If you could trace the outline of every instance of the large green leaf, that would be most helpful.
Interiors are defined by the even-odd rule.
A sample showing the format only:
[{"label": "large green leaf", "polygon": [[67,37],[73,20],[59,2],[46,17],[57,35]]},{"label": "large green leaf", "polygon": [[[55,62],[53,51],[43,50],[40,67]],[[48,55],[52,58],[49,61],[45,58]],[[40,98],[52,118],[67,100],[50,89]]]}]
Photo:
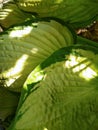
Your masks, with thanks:
[{"label": "large green leaf", "polygon": [[23,23],[25,21],[30,20],[28,19],[33,19],[33,18],[32,14],[29,14],[24,12],[19,9],[17,5],[13,2],[12,3],[8,3],[4,4],[4,5],[0,10],[0,25],[5,28],[7,28],[11,26],[16,24]]},{"label": "large green leaf", "polygon": [[75,28],[76,27],[82,27],[86,25],[87,25],[94,20],[95,20],[95,18],[98,14],[98,1],[96,0],[47,0],[49,1],[45,0],[16,0],[19,7],[20,8],[25,11],[29,12],[33,12],[37,13],[40,17],[54,17],[62,19],[62,20],[67,21],[73,24]]},{"label": "large green leaf", "polygon": [[71,54],[66,56],[67,60],[58,62],[49,66],[44,69],[43,68],[44,74],[44,76],[42,80],[38,83],[34,85],[29,85],[27,81],[27,87],[23,86],[25,90],[24,97],[27,92],[29,94],[28,95],[22,103],[17,112],[16,115],[15,119],[9,129],[10,130],[20,130],[18,129],[25,130],[97,130],[98,128],[98,123],[97,125],[98,119],[98,84],[97,86],[98,78],[98,64],[96,61],[97,56],[98,58],[98,54],[94,54],[93,52],[88,50],[88,56],[87,54],[87,50],[81,49],[74,49]]},{"label": "large green leaf", "polygon": [[20,91],[24,82],[26,79],[29,73],[38,65],[42,62],[48,57],[55,51],[61,48],[68,46],[72,46],[74,41],[73,35],[72,34],[70,30],[65,26],[53,20],[51,20],[47,22],[42,21],[37,23],[28,23],[28,22],[23,25],[17,26],[8,30],[2,34],[0,36],[0,81],[3,82],[4,80],[4,87],[5,87],[14,91]]}]

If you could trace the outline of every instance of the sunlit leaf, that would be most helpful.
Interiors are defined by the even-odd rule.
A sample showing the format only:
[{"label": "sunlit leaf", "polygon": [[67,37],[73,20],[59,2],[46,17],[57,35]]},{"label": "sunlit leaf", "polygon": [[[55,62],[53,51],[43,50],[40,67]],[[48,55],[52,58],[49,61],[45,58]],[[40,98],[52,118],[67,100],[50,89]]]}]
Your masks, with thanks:
[{"label": "sunlit leaf", "polygon": [[90,24],[95,18],[98,14],[98,1],[96,0],[47,0],[49,1],[45,0],[17,0],[17,5],[18,3],[19,8],[28,12],[35,12],[41,17],[54,17],[59,18],[65,21],[67,21],[73,24],[75,28],[76,27],[84,27],[86,25]]},{"label": "sunlit leaf", "polygon": [[[96,70],[93,68],[96,63],[98,65],[95,61],[95,56],[93,52],[91,52],[92,57],[88,57],[85,52],[87,51],[81,49],[81,50],[76,49],[76,52],[74,49],[74,53],[70,53],[69,56],[65,57],[66,60],[64,61],[57,62],[43,69],[44,75],[43,79],[38,83],[34,85],[35,84],[29,84],[29,82],[26,82],[27,88],[27,92],[24,85],[24,88],[23,86],[24,96],[22,98],[26,96],[20,105],[21,105],[18,110],[14,121],[9,129],[10,130],[20,130],[18,129],[27,130],[63,130],[94,130],[98,129],[98,124],[96,123],[98,120],[98,88],[97,84],[98,80],[98,67],[95,67],[97,69]],[[81,126],[82,123],[82,128]]]},{"label": "sunlit leaf", "polygon": [[15,3],[7,3],[9,4],[5,4],[0,11],[0,24],[5,28],[7,28],[13,25],[21,23],[27,20],[32,18],[32,15],[21,11],[17,6]]},{"label": "sunlit leaf", "polygon": [[38,65],[46,59],[54,52],[59,49],[68,46],[72,46],[74,42],[73,35],[69,29],[61,24],[53,20],[49,20],[51,21],[45,22],[45,21],[33,23],[27,23],[27,22],[22,25],[11,28],[5,32],[0,35],[0,80],[2,83],[2,77],[5,79],[4,86],[5,87],[14,91],[20,91],[22,87],[22,86],[26,79],[29,73]]}]

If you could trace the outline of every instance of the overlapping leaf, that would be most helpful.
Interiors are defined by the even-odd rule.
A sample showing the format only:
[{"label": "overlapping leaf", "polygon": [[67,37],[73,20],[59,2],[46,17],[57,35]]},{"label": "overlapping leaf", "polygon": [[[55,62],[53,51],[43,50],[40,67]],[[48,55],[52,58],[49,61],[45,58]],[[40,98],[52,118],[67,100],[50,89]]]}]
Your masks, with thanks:
[{"label": "overlapping leaf", "polygon": [[73,36],[69,29],[65,26],[64,26],[57,22],[52,20],[53,21],[44,22],[32,23],[25,23],[25,25],[15,26],[17,27],[12,28],[5,32],[6,33],[1,34],[0,41],[0,80],[2,83],[3,79],[5,80],[4,87],[8,87],[6,88],[11,89],[14,91],[20,91],[24,82],[25,81],[27,76],[34,68],[48,57],[55,51],[61,48],[68,46],[72,46],[74,42]]},{"label": "overlapping leaf", "polygon": [[31,84],[30,88],[27,82],[28,91],[23,94],[29,93],[25,101],[23,101],[17,112],[16,116],[14,121],[9,129],[10,130],[20,130],[18,129],[27,130],[63,130],[94,130],[98,129],[98,123],[97,125],[98,117],[98,88],[97,84],[98,80],[98,67],[95,72],[94,66],[98,65],[98,63],[96,63],[96,57],[98,57],[98,54],[95,55],[92,51],[90,54],[90,58],[86,55],[86,51],[81,49],[78,49],[68,56],[68,59],[65,61],[57,62],[48,67],[47,67],[43,70],[45,74],[43,80],[34,86]]},{"label": "overlapping leaf", "polygon": [[89,24],[90,23],[97,18],[95,18],[98,14],[98,1],[96,0],[73,0],[75,1],[71,0],[49,0],[51,1],[43,0],[19,0],[17,1],[19,8],[28,12],[33,12],[37,13],[40,17],[54,17],[59,18],[65,21],[67,21],[73,24],[75,28],[76,27],[82,27]]},{"label": "overlapping leaf", "polygon": [[4,4],[4,5],[0,10],[0,25],[5,28],[7,28],[13,25],[17,24],[22,23],[27,20],[32,18],[32,15],[24,12],[19,9],[17,5],[13,2],[14,3],[10,3]]}]

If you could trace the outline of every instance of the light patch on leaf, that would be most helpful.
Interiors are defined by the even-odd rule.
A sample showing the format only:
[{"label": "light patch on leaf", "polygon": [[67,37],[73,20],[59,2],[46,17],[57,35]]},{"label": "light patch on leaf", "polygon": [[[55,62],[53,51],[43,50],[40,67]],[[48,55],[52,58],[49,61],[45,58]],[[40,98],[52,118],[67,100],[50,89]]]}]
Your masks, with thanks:
[{"label": "light patch on leaf", "polygon": [[[10,78],[10,80],[6,80],[6,84],[8,88],[9,87],[15,82],[15,80],[19,78],[21,76],[18,76],[14,78]],[[5,87],[6,87],[6,86],[5,85]]]},{"label": "light patch on leaf", "polygon": [[94,71],[89,67],[83,71],[80,75],[82,77],[86,79],[87,80],[89,80],[97,76],[97,73]]},{"label": "light patch on leaf", "polygon": [[33,48],[32,50],[31,48],[31,52],[34,54],[38,52],[38,49],[37,48]]},{"label": "light patch on leaf", "polygon": [[25,66],[25,63],[28,58],[28,55],[24,54],[20,59],[18,59],[14,67],[11,68],[3,73],[3,76],[10,77],[10,80],[6,81],[6,83],[8,87],[17,79],[21,76],[21,72],[22,72]]},{"label": "light patch on leaf", "polygon": [[28,55],[24,54],[25,55],[21,56],[22,57],[18,59],[14,67],[13,68],[12,67],[10,71],[9,69],[9,71],[6,75],[9,77],[11,74],[13,76],[21,72],[23,69],[25,65],[26,60],[28,59]]},{"label": "light patch on leaf", "polygon": [[70,68],[77,65],[81,62],[86,60],[87,58],[82,57],[84,58],[82,58],[78,56],[79,57],[73,56],[75,55],[70,55],[69,58],[70,59],[65,62],[65,67]]},{"label": "light patch on leaf", "polygon": [[45,130],[49,130],[46,128],[42,129]]},{"label": "light patch on leaf", "polygon": [[88,59],[88,58],[77,56],[79,57],[72,55],[70,55],[69,58],[70,59],[65,62],[65,68],[69,68],[72,69],[72,72],[77,73],[78,73],[80,77],[85,78],[83,79],[88,80],[92,79],[97,76],[97,72],[96,72],[90,67],[91,63]]},{"label": "light patch on leaf", "polygon": [[30,34],[31,30],[32,32],[33,27],[29,26],[27,27],[23,28],[25,29],[11,31],[9,35],[9,37],[13,37],[11,38],[18,37],[23,37],[29,34]]},{"label": "light patch on leaf", "polygon": [[3,13],[1,10],[2,13],[0,13],[0,20],[4,20],[7,16],[8,18],[8,15],[12,12],[14,11],[11,9],[4,9]]},{"label": "light patch on leaf", "polygon": [[66,67],[69,68],[79,63],[76,61],[76,57],[72,55],[70,56],[68,61],[66,61]]}]

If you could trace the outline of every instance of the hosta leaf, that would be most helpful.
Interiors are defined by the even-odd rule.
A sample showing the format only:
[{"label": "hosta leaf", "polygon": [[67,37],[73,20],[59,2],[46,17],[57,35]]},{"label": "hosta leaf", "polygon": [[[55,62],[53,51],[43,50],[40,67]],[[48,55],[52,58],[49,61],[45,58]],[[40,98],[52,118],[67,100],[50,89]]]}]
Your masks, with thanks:
[{"label": "hosta leaf", "polygon": [[98,58],[98,54],[94,54],[93,51],[89,52],[90,56],[90,59],[87,54],[87,50],[79,49],[74,49],[71,54],[66,57],[68,59],[56,63],[49,66],[43,69],[44,73],[45,74],[43,79],[38,83],[33,86],[31,85],[30,88],[27,82],[28,91],[24,94],[28,93],[28,95],[22,103],[17,112],[15,119],[9,129],[10,130],[20,130],[18,129],[25,130],[78,130],[97,130],[98,128],[98,123],[97,125],[98,119],[98,88],[97,84],[98,80],[98,64],[96,61],[97,56]]},{"label": "hosta leaf", "polygon": [[0,25],[2,25],[2,27],[7,28],[13,25],[17,24],[22,23],[27,20],[32,18],[33,20],[33,16],[32,15],[21,11],[15,3],[6,3],[8,4],[3,4],[5,5],[1,8],[3,9],[0,9]]},{"label": "hosta leaf", "polygon": [[16,26],[16,27],[10,29],[2,34],[1,33],[0,42],[0,80],[1,82],[5,81],[3,86],[14,91],[20,91],[24,82],[26,79],[28,75],[33,69],[47,58],[55,51],[61,48],[68,46],[72,46],[74,42],[73,34],[71,32],[67,27],[53,20],[51,20],[47,22],[44,21],[36,23],[25,23],[25,25]]},{"label": "hosta leaf", "polygon": [[95,20],[96,15],[98,15],[98,10],[97,5],[98,7],[98,1],[96,0],[49,0],[51,1],[43,0],[17,0],[17,1],[19,8],[28,12],[33,12],[37,13],[40,17],[54,17],[59,18],[65,21],[67,21],[73,24],[75,28],[80,27],[82,27],[89,24],[90,23],[94,20]]}]

